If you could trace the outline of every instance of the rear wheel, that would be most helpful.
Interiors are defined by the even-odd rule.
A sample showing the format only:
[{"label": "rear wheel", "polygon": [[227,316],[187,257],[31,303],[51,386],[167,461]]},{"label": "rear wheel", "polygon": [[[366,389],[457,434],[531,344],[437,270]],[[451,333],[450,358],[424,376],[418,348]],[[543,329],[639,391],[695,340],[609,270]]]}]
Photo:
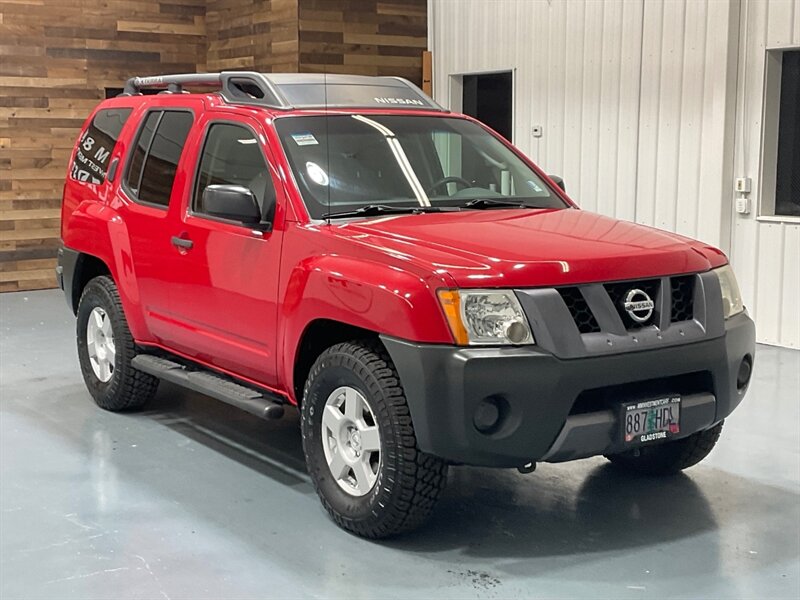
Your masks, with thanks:
[{"label": "rear wheel", "polygon": [[155,394],[159,380],[132,367],[131,360],[137,353],[133,338],[128,328],[117,289],[112,279],[105,275],[93,279],[86,285],[79,301],[77,320],[77,337],[78,355],[83,377],[88,389],[98,405],[105,409],[113,411],[127,410],[139,408]]},{"label": "rear wheel", "polygon": [[414,529],[428,517],[446,481],[447,465],[439,459],[421,452],[417,447],[413,424],[399,376],[385,350],[376,343],[357,341],[335,345],[324,352],[312,367],[305,388],[301,414],[303,445],[309,472],[323,504],[335,522],[345,529],[366,538],[382,538]]},{"label": "rear wheel", "polygon": [[691,435],[685,438],[657,445],[638,448],[622,453],[606,456],[614,465],[638,472],[655,475],[664,475],[673,474],[695,465],[701,461],[711,452],[718,440],[722,431],[723,421],[708,429]]}]

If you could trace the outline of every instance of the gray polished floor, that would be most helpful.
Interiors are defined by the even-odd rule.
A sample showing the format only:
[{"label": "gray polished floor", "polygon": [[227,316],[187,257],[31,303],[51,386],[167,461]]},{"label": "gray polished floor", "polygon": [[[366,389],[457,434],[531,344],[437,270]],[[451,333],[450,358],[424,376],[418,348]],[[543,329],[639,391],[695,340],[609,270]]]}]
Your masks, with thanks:
[{"label": "gray polished floor", "polygon": [[500,598],[523,597],[652,598],[656,597],[799,598],[800,586],[800,352],[760,346],[754,382],[745,404],[729,419],[720,444],[708,460],[683,475],[661,481],[621,475],[600,458],[541,468],[533,475],[472,468],[453,468],[446,494],[425,530],[384,544],[364,541],[338,530],[322,511],[304,469],[295,414],[277,423],[264,422],[202,396],[163,384],[151,407],[139,414],[111,414],[95,407],[81,381],[74,349],[74,320],[57,291],[0,295],[0,598],[276,598],[299,597],[394,598]]}]

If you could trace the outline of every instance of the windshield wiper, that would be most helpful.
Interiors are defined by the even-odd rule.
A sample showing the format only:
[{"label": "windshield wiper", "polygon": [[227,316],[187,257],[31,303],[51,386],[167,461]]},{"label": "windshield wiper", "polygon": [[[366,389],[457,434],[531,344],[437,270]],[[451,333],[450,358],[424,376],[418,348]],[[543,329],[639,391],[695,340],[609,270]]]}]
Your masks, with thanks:
[{"label": "windshield wiper", "polygon": [[442,212],[446,210],[459,210],[459,207],[439,207],[417,206],[393,206],[382,204],[369,204],[350,211],[333,212],[323,215],[323,218],[340,218],[366,216],[373,216],[383,214],[414,214],[436,212]]},{"label": "windshield wiper", "polygon": [[463,208],[472,209],[483,209],[499,207],[528,208],[534,208],[527,205],[520,200],[485,198],[477,198],[467,202],[463,206]]}]

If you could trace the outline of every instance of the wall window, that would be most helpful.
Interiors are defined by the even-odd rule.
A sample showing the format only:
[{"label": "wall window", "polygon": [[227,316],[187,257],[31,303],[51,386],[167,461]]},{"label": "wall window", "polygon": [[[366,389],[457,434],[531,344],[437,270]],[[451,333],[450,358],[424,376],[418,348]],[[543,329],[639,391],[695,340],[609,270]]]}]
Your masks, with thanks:
[{"label": "wall window", "polygon": [[140,131],[130,164],[126,181],[129,192],[140,201],[166,207],[168,205],[180,157],[187,137],[193,123],[193,115],[185,111],[166,111],[149,112]]},{"label": "wall window", "polygon": [[275,204],[275,188],[265,160],[256,138],[248,127],[225,123],[215,123],[209,128],[198,171],[193,207],[196,214],[205,212],[202,200],[203,192],[208,185],[238,185],[249,189],[254,195],[261,210],[262,222],[271,222]]},{"label": "wall window", "polygon": [[784,49],[768,49],[766,58],[762,150],[760,216],[770,219],[787,220],[796,220],[800,218],[800,48]]},{"label": "wall window", "polygon": [[112,152],[124,125],[131,113],[131,109],[126,108],[106,109],[98,111],[90,124],[80,136],[75,156],[70,172],[70,177],[77,181],[99,184],[104,183]]},{"label": "wall window", "polygon": [[776,169],[775,196],[775,215],[800,217],[800,50],[784,51],[782,57],[778,139]]}]

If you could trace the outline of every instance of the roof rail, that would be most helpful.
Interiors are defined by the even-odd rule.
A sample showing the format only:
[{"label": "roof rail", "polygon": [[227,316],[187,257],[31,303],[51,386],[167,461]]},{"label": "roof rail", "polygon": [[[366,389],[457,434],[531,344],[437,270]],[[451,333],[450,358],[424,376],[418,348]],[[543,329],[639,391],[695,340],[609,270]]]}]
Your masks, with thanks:
[{"label": "roof rail", "polygon": [[230,103],[255,105],[281,109],[304,108],[385,108],[389,105],[398,108],[446,111],[409,80],[398,77],[378,77],[332,74],[294,74],[282,73],[268,74],[246,71],[227,71],[219,73],[178,74],[146,77],[133,77],[127,80],[121,96],[138,95],[144,88],[165,88],[165,93],[182,93],[184,86],[206,86],[218,88],[224,99]]},{"label": "roof rail", "polygon": [[260,72],[234,72],[181,74],[141,77],[133,77],[127,80],[121,96],[130,96],[140,94],[142,89],[149,88],[166,88],[167,93],[183,93],[183,86],[206,86],[220,88],[226,100],[239,103],[244,101],[257,100],[259,104],[280,108],[292,108],[278,93],[270,81]]}]

